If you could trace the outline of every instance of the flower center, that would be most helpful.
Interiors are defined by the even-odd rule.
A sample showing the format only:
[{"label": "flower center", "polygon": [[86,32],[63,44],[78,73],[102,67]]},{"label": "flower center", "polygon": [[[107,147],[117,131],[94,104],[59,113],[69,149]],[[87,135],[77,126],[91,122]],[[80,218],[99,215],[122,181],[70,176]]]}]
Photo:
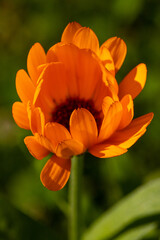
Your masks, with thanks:
[{"label": "flower center", "polygon": [[84,108],[88,110],[94,117],[97,124],[98,129],[99,129],[101,122],[100,111],[96,110],[94,106],[94,104],[92,100],[87,100],[76,98],[67,98],[66,101],[57,106],[54,110],[52,114],[52,120],[53,122],[57,122],[61,124],[67,128],[68,130],[69,128],[69,120],[71,115],[74,110],[80,108]]}]

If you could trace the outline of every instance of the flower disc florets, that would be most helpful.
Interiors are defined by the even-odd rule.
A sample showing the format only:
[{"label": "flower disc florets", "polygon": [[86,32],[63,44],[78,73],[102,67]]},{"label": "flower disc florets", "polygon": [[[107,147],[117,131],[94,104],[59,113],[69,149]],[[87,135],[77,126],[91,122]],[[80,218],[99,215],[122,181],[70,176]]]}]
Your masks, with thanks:
[{"label": "flower disc florets", "polygon": [[67,98],[66,101],[57,106],[52,114],[52,122],[56,122],[61,124],[67,128],[69,131],[69,123],[70,117],[72,113],[75,109],[84,108],[88,110],[93,116],[94,117],[97,124],[98,130],[100,127],[100,123],[101,125],[102,120],[100,116],[101,112],[95,109],[95,108],[94,104],[92,100],[87,100],[76,98]]}]

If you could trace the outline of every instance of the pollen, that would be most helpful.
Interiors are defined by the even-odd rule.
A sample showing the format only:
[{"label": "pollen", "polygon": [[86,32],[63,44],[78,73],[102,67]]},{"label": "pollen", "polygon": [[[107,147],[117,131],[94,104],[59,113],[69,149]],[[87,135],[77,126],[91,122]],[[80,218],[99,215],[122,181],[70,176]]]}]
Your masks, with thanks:
[{"label": "pollen", "polygon": [[98,129],[100,128],[101,122],[100,111],[96,110],[94,104],[92,100],[88,100],[76,98],[67,98],[66,101],[57,106],[54,110],[52,114],[52,121],[55,122],[59,123],[66,127],[68,130],[69,128],[69,120],[71,115],[74,110],[80,108],[84,108],[88,110],[94,117],[97,124]]}]

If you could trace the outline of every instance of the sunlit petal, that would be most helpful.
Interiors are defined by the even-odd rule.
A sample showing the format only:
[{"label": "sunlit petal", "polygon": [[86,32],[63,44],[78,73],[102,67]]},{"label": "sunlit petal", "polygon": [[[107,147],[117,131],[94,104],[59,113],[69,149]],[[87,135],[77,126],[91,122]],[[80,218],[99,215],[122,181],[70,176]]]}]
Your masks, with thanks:
[{"label": "sunlit petal", "polygon": [[133,99],[141,92],[144,87],[146,81],[147,73],[147,69],[145,64],[141,63],[129,72],[119,85],[119,94],[120,100],[124,95],[129,94],[131,95]]},{"label": "sunlit petal", "polygon": [[117,129],[120,123],[122,115],[122,106],[120,102],[115,102],[113,103],[109,100],[111,99],[107,99],[110,105],[108,108],[108,112],[107,109],[102,111],[106,112],[106,114],[104,116],[104,117],[100,130],[99,137],[99,141],[102,141],[108,139]]},{"label": "sunlit petal", "polygon": [[73,43],[80,48],[85,49],[90,49],[96,53],[99,53],[99,42],[97,37],[93,31],[89,28],[84,27],[82,28],[81,28],[77,31],[76,32],[73,38]]},{"label": "sunlit petal", "polygon": [[108,158],[118,156],[125,153],[126,151],[127,153],[127,150],[119,146],[108,144],[110,143],[101,143],[99,144],[94,146],[89,149],[89,152],[93,155],[100,158]]},{"label": "sunlit petal", "polygon": [[123,148],[128,148],[132,146],[145,132],[147,127],[150,123],[153,117],[153,113],[149,113],[133,120],[127,127],[121,130],[116,132],[110,140],[111,143],[117,145],[118,145]]},{"label": "sunlit petal", "polygon": [[64,30],[61,38],[61,42],[67,43],[71,43],[75,34],[78,29],[82,27],[79,23],[75,22],[72,22],[68,24]]},{"label": "sunlit petal", "polygon": [[107,69],[108,70],[114,75],[115,75],[115,68],[113,59],[110,52],[106,46],[101,46],[99,55],[101,60],[102,61],[104,65]]},{"label": "sunlit petal", "polygon": [[35,88],[34,84],[33,83],[27,74],[23,69],[22,69],[18,71],[16,77],[16,86],[17,92],[19,96],[23,103],[24,102],[26,105],[28,101],[31,101],[32,102],[34,94]]},{"label": "sunlit petal", "polygon": [[115,72],[117,72],[120,68],[123,63],[127,52],[127,48],[125,43],[121,38],[113,37],[109,39],[105,42],[104,42],[102,46],[108,47],[107,48],[110,52],[114,62],[115,68]]},{"label": "sunlit petal", "polygon": [[119,129],[125,128],[128,124],[129,125],[130,122],[132,121],[134,113],[133,102],[131,95],[126,95],[122,98],[121,102],[123,110],[122,115],[121,121],[120,122]]},{"label": "sunlit petal", "polygon": [[12,111],[13,117],[18,126],[25,129],[30,129],[29,122],[29,121],[26,108],[24,104],[20,102],[15,102],[12,107]]},{"label": "sunlit petal", "polygon": [[27,62],[27,68],[30,76],[34,84],[36,85],[38,78],[40,74],[40,71],[38,70],[38,66],[46,63],[46,55],[43,48],[42,47],[39,43],[35,43],[30,50],[28,55]]}]

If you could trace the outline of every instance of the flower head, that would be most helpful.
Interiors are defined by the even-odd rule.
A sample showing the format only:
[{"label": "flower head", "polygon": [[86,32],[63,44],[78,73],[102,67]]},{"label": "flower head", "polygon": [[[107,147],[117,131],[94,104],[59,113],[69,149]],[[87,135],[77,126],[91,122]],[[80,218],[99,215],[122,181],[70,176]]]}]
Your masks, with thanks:
[{"label": "flower head", "polygon": [[102,158],[114,157],[124,153],[145,133],[146,129],[153,117],[153,113],[147,114],[133,120],[134,113],[133,100],[141,91],[145,85],[146,77],[146,66],[142,63],[135,67],[122,81],[119,86],[114,76],[123,63],[126,53],[126,46],[123,40],[116,37],[108,39],[101,47],[95,34],[91,29],[83,27],[79,24],[74,22],[69,24],[65,29],[62,35],[61,42],[56,44],[50,48],[46,55],[40,44],[36,43],[30,50],[27,61],[27,66],[29,75],[23,70],[19,70],[16,77],[16,84],[17,92],[22,102],[17,102],[13,104],[13,116],[16,122],[20,127],[31,130],[33,136],[27,136],[24,141],[28,149],[33,156],[38,159],[42,159],[52,152],[53,156],[48,160],[41,173],[41,180],[45,187],[51,190],[59,190],[64,187],[70,176],[71,162],[71,156],[82,154],[87,151],[93,155]]}]

